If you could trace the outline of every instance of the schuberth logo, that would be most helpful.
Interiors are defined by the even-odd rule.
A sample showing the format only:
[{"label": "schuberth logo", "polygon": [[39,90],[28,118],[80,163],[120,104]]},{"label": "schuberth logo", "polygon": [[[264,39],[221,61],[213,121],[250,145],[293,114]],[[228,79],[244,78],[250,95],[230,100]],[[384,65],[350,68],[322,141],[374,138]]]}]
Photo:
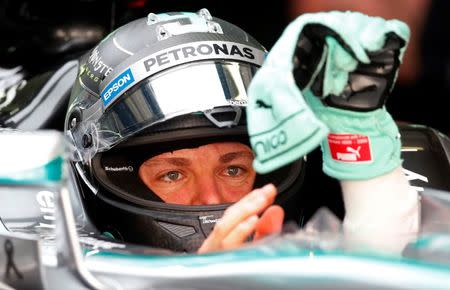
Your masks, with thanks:
[{"label": "schuberth logo", "polygon": [[133,172],[134,170],[135,169],[131,166],[114,167],[105,166],[104,169],[105,171],[118,172],[124,172],[122,171]]}]

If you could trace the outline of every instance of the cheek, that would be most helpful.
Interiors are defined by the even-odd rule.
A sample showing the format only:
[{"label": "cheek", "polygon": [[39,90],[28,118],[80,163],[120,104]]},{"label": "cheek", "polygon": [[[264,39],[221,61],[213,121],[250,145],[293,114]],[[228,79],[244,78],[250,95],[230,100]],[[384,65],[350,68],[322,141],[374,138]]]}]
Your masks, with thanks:
[{"label": "cheek", "polygon": [[189,193],[191,189],[189,185],[182,182],[170,184],[168,183],[157,182],[148,176],[153,176],[147,171],[145,166],[141,166],[139,171],[139,175],[141,179],[148,188],[166,203],[186,205],[190,204],[191,200]]},{"label": "cheek", "polygon": [[190,188],[188,186],[184,186],[183,188],[172,189],[168,188],[160,189],[156,188],[156,189],[152,191],[157,195],[166,203],[172,204],[189,205],[191,204],[191,197],[189,193],[190,192],[192,192]]},{"label": "cheek", "polygon": [[233,184],[233,185],[226,183],[222,183],[221,188],[222,186],[222,192],[224,192],[226,197],[227,202],[236,202],[249,193],[253,190],[254,182],[254,176],[248,178],[244,181],[242,182],[238,185]]},{"label": "cheek", "polygon": [[143,183],[149,188],[151,188],[151,179],[149,178],[150,174],[149,174],[147,166],[141,165],[139,169],[138,174]]}]

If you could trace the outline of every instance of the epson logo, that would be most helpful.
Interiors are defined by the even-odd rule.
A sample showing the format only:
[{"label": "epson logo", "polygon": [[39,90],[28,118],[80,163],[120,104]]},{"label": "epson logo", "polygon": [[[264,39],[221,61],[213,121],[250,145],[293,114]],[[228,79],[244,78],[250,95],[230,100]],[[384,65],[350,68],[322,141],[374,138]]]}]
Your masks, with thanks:
[{"label": "epson logo", "polygon": [[103,90],[102,94],[102,98],[105,105],[115,98],[118,94],[132,83],[134,82],[134,77],[131,71],[131,69],[128,69],[122,73],[117,77]]},{"label": "epson logo", "polygon": [[134,170],[135,169],[131,166],[114,167],[105,166],[104,169],[105,171],[118,172],[122,172],[126,171],[129,172],[133,172]]},{"label": "epson logo", "polygon": [[255,143],[255,148],[256,152],[260,152],[261,147],[264,153],[265,154],[269,153],[273,150],[275,150],[281,146],[287,144],[288,139],[287,135],[284,130],[280,130],[280,131],[270,135],[264,139]]},{"label": "epson logo", "polygon": [[177,62],[184,62],[190,59],[196,59],[200,57],[212,57],[217,56],[224,57],[229,56],[243,59],[254,60],[255,56],[251,47],[239,46],[235,44],[221,43],[199,43],[173,49],[156,55],[147,59],[143,63],[146,71],[150,72],[155,65],[158,67]]}]

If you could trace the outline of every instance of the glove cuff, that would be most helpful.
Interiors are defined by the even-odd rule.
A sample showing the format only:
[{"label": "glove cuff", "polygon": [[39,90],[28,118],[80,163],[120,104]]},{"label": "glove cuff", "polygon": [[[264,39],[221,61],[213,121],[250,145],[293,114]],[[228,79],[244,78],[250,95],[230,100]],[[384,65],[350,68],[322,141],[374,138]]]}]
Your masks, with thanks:
[{"label": "glove cuff", "polygon": [[316,109],[316,115],[328,125],[330,133],[326,139],[321,143],[321,147],[323,155],[323,172],[330,176],[342,180],[362,180],[374,178],[385,174],[392,171],[402,164],[401,155],[401,145],[400,134],[397,126],[390,114],[386,111],[385,107],[369,112],[358,112],[345,110],[329,107],[324,107],[321,103],[319,99],[309,94],[305,94],[309,103],[313,102]]},{"label": "glove cuff", "polygon": [[[389,173],[401,165],[402,161],[400,157],[401,147],[400,137],[398,129],[388,112],[384,108],[365,114],[365,118],[358,119],[353,117],[346,121],[353,124],[351,127],[337,126],[330,131],[335,132],[352,132],[350,133],[332,133],[322,142],[321,146],[323,153],[323,171],[328,175],[341,180],[361,180],[374,178]],[[342,120],[342,116],[336,116],[334,123],[346,124]]]}]

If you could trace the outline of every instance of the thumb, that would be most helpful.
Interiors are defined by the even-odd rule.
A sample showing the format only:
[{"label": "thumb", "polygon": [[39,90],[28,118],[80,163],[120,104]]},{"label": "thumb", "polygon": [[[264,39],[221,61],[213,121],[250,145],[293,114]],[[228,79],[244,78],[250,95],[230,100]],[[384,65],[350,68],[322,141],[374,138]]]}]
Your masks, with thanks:
[{"label": "thumb", "polygon": [[284,218],[284,210],[280,206],[276,205],[271,205],[262,215],[257,224],[255,230],[254,240],[258,240],[272,234],[275,234],[281,232]]}]

